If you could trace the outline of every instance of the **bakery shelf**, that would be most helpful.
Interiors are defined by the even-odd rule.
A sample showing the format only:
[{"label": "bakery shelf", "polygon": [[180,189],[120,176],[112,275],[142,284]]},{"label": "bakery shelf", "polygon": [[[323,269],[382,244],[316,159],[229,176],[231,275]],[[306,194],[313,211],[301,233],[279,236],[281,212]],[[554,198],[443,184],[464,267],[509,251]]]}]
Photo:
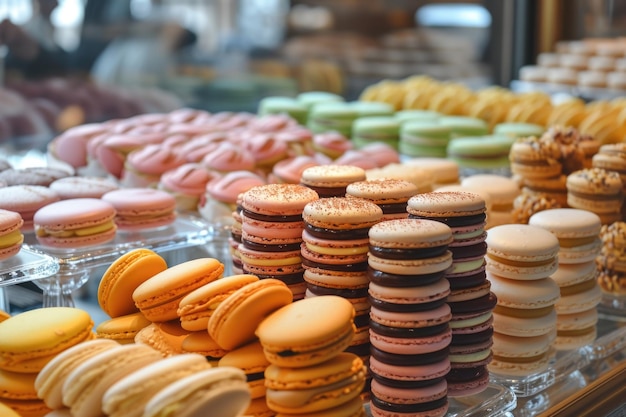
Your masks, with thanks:
[{"label": "bakery shelf", "polygon": [[491,372],[491,382],[508,387],[513,391],[517,397],[521,398],[534,396],[554,386],[561,385],[562,382],[575,377],[576,373],[582,369],[595,363],[600,362],[612,355],[626,350],[626,322],[615,321],[601,313],[597,326],[597,336],[595,342],[577,349],[556,352],[548,367],[545,371],[522,377],[512,377]]},{"label": "bakery shelf", "polygon": [[[446,417],[475,417],[490,416],[495,417],[504,416],[516,407],[516,397],[508,388],[491,382],[483,392],[471,396],[461,397],[449,398],[449,408]],[[365,403],[366,416],[371,416],[369,405],[369,401]]]}]

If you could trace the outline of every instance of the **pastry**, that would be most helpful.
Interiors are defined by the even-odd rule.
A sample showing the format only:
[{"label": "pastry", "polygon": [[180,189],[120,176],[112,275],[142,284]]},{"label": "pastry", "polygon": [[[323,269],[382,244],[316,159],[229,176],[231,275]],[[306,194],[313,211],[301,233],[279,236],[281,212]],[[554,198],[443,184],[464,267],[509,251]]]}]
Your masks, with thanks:
[{"label": "pastry", "polygon": [[394,179],[377,179],[379,180],[361,181],[352,183],[347,186],[346,191],[346,197],[363,198],[371,201],[379,206],[383,213],[381,220],[390,220],[396,218],[405,218],[408,216],[407,209],[407,200],[418,193],[418,188],[412,183],[406,180]]},{"label": "pastry", "polygon": [[44,186],[36,186],[18,185],[16,186],[0,187],[0,209],[7,210],[19,213],[24,222],[21,228],[22,232],[34,232],[33,217],[36,211],[49,204],[61,200],[56,192]]},{"label": "pastry", "polygon": [[491,202],[490,209],[487,213],[487,221],[486,230],[495,226],[513,223],[512,212],[514,199],[521,193],[519,186],[512,178],[493,174],[477,174],[462,178],[461,183],[462,187],[468,187],[469,191],[480,190],[489,194]]},{"label": "pastry", "polygon": [[174,197],[166,191],[150,188],[122,188],[105,194],[100,198],[114,207],[116,212],[115,218],[115,222],[120,232],[133,232],[157,229],[171,225],[175,220],[177,216],[176,209],[176,201]]},{"label": "pastry", "polygon": [[468,175],[479,172],[499,172],[508,173],[510,164],[509,161],[509,153],[515,139],[509,136],[489,135],[484,136],[464,137],[459,136],[450,140],[447,146],[446,153],[447,157],[457,163],[462,171]]},{"label": "pastry", "polygon": [[603,224],[609,224],[621,219],[621,211],[624,197],[623,192],[623,185],[619,173],[615,171],[610,171],[600,168],[591,168],[577,171],[568,175],[566,184],[568,192],[568,205],[573,208],[581,209],[591,211],[599,216]]},{"label": "pastry", "polygon": [[0,260],[7,259],[17,254],[21,250],[24,239],[24,235],[21,231],[24,221],[19,213],[12,211],[0,209]]},{"label": "pastry", "polygon": [[61,199],[84,198],[99,198],[106,193],[120,188],[115,182],[107,178],[88,176],[71,176],[61,178],[56,180],[49,185],[49,188],[57,193]]},{"label": "pastry", "polygon": [[326,165],[316,166],[305,169],[302,173],[300,183],[301,184],[313,190],[318,194],[320,198],[331,197],[344,197],[347,185],[354,182],[366,180],[365,170],[356,166],[346,165],[334,165]]},{"label": "pastry", "polygon": [[144,314],[138,312],[128,314],[111,318],[103,321],[96,326],[95,331],[97,338],[115,341],[120,344],[127,344],[134,343],[137,333],[152,323],[142,315]]},{"label": "pastry", "polygon": [[160,177],[159,183],[157,188],[170,194],[175,198],[177,210],[183,212],[185,211],[196,212],[205,192],[206,185],[211,181],[219,177],[219,173],[208,170],[198,163],[186,163],[163,173]]},{"label": "pastry", "polygon": [[409,120],[401,124],[399,140],[399,152],[404,155],[411,157],[445,157],[447,145],[451,138],[452,132],[451,128],[436,121],[426,120]]},{"label": "pastry", "polygon": [[352,135],[351,140],[357,149],[361,148],[369,144],[378,142],[387,144],[393,148],[398,150],[398,145],[401,123],[393,116],[380,116],[376,117],[360,117],[355,120],[352,126]]}]

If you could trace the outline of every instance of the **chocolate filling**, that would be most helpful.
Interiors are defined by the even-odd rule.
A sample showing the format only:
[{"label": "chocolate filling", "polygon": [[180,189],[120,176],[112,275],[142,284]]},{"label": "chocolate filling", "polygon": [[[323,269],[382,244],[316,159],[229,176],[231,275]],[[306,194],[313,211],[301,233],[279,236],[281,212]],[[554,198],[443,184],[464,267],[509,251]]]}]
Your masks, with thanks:
[{"label": "chocolate filling", "polygon": [[343,272],[364,272],[367,268],[367,262],[364,262],[352,264],[328,264],[319,262],[315,262],[306,258],[302,258],[302,265],[306,267],[313,268],[323,269],[327,270]]},{"label": "chocolate filling", "polygon": [[452,335],[451,345],[456,346],[468,345],[481,343],[487,341],[492,338],[493,334],[493,328],[491,327],[487,329],[476,333],[462,334],[455,333],[453,328]]},{"label": "chocolate filling", "polygon": [[487,246],[486,242],[480,242],[474,245],[462,246],[454,246],[450,245],[449,249],[452,253],[453,259],[472,258],[485,255],[487,250]]},{"label": "chocolate filling", "polygon": [[382,336],[397,338],[408,338],[412,339],[432,336],[446,332],[449,327],[448,322],[432,326],[418,328],[414,327],[404,328],[385,326],[371,320],[370,321],[370,329]]},{"label": "chocolate filling", "polygon": [[406,213],[407,203],[405,202],[403,203],[396,203],[382,204],[378,204],[378,205],[381,209],[383,212],[383,214],[391,214]]},{"label": "chocolate filling", "polygon": [[368,296],[368,288],[332,288],[315,285],[307,281],[307,287],[313,294],[318,295],[338,295],[345,298],[364,298]]},{"label": "chocolate filling", "polygon": [[289,244],[265,244],[249,241],[251,240],[243,239],[242,240],[243,245],[247,248],[255,251],[266,252],[283,252],[299,250],[302,242],[298,242]]},{"label": "chocolate filling", "polygon": [[341,197],[345,197],[346,191],[346,187],[319,187],[307,184],[301,184],[317,192],[320,198]]},{"label": "chocolate filling", "polygon": [[484,269],[482,269],[474,274],[466,275],[461,274],[451,275],[446,275],[446,278],[449,282],[451,290],[461,289],[474,287],[483,284],[486,280],[486,273]]},{"label": "chocolate filling", "polygon": [[419,413],[444,407],[448,401],[446,395],[442,398],[432,401],[423,403],[403,404],[396,404],[384,401],[378,398],[372,393],[371,401],[376,407],[386,411],[400,413]]},{"label": "chocolate filling", "polygon": [[418,364],[427,364],[439,362],[449,357],[449,348],[447,347],[438,351],[422,354],[407,355],[390,353],[380,350],[372,345],[370,348],[370,355],[383,363],[396,366],[414,366]]},{"label": "chocolate filling", "polygon": [[458,314],[489,310],[494,308],[497,303],[497,299],[494,293],[490,292],[490,293],[481,297],[474,299],[465,301],[453,302],[449,302],[448,305],[449,305],[453,315]]},{"label": "chocolate filling", "polygon": [[485,377],[488,373],[487,367],[484,365],[482,366],[473,367],[467,368],[452,368],[446,377],[447,383],[457,383],[471,381]]},{"label": "chocolate filling", "polygon": [[442,255],[448,250],[448,245],[443,245],[434,247],[406,249],[398,248],[389,248],[378,246],[369,245],[369,249],[370,253],[380,258],[398,260],[414,260],[437,257]]},{"label": "chocolate filling", "polygon": [[288,285],[298,284],[304,281],[303,277],[304,271],[299,271],[299,272],[280,275],[278,274],[255,274],[254,272],[250,272],[245,266],[242,269],[244,273],[249,274],[255,275],[261,279],[265,279],[270,278],[277,279]]},{"label": "chocolate filling", "polygon": [[410,312],[425,311],[435,309],[446,303],[446,298],[444,297],[440,299],[429,302],[419,303],[414,303],[400,304],[387,302],[376,298],[370,295],[368,299],[371,305],[379,309],[384,311],[399,312]]},{"label": "chocolate filling", "polygon": [[305,230],[313,236],[324,239],[335,240],[343,240],[364,239],[368,238],[369,227],[354,229],[333,229],[318,227],[305,222]]},{"label": "chocolate filling", "polygon": [[302,214],[292,215],[266,215],[250,211],[244,208],[242,212],[245,217],[256,220],[268,222],[298,222],[302,221]]},{"label": "chocolate filling", "polygon": [[397,288],[400,287],[413,287],[427,285],[437,282],[445,276],[445,270],[430,274],[418,275],[406,275],[394,274],[381,271],[368,267],[367,270],[367,274],[371,282],[384,286]]},{"label": "chocolate filling", "polygon": [[486,214],[484,213],[477,214],[468,216],[444,217],[434,217],[422,216],[413,214],[409,214],[409,218],[419,219],[423,219],[432,220],[444,223],[452,228],[457,227],[461,227],[475,225],[484,223],[486,219]]},{"label": "chocolate filling", "polygon": [[258,372],[256,373],[246,374],[246,378],[247,382],[262,380],[265,378],[264,373],[265,372]]},{"label": "chocolate filling", "polygon": [[347,352],[352,353],[360,357],[364,357],[369,355],[370,345],[369,341],[360,344],[348,346],[345,350]]},{"label": "chocolate filling", "polygon": [[369,311],[364,314],[360,314],[355,316],[353,320],[354,324],[357,329],[368,327],[369,327],[370,324]]}]

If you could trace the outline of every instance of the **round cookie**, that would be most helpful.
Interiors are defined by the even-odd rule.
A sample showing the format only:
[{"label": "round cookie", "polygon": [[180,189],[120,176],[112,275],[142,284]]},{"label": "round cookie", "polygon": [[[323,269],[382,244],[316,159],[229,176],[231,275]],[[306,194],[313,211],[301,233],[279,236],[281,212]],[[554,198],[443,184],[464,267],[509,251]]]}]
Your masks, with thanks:
[{"label": "round cookie", "polygon": [[568,203],[570,207],[586,210],[596,213],[600,217],[603,224],[611,223],[621,219],[621,208],[623,200],[623,185],[619,173],[614,171],[609,171],[599,168],[591,168],[576,171],[568,175],[566,184],[568,192]]},{"label": "round cookie", "polygon": [[559,241],[552,233],[539,227],[519,224],[511,224],[497,226],[489,229],[486,241],[487,245],[486,270],[498,276],[511,279],[524,280],[532,280],[545,278],[555,272],[558,266]]},{"label": "round cookie", "polygon": [[353,322],[355,312],[351,303],[343,298],[333,295],[328,295],[302,299],[285,306],[276,311],[263,320],[256,329],[256,334],[263,346],[267,358],[273,365],[296,368],[305,367],[321,363],[333,357],[350,345],[355,333],[355,326]]},{"label": "round cookie", "polygon": [[493,352],[493,358],[489,366],[489,370],[494,373],[515,376],[527,376],[541,371],[547,369],[553,351],[552,347],[553,339],[553,335],[546,334],[530,337],[525,337],[522,344],[520,338],[499,333],[494,333],[492,350]]},{"label": "round cookie", "polygon": [[19,213],[12,211],[0,209],[0,261],[11,257],[17,254],[21,250],[24,239],[24,235],[21,231],[24,221]]},{"label": "round cookie", "polygon": [[309,187],[318,194],[320,198],[331,197],[344,197],[346,192],[346,188],[350,183],[367,180],[365,170],[359,167],[348,165],[320,165],[305,169],[302,173],[300,184]]},{"label": "round cookie", "polygon": [[383,212],[383,216],[381,220],[388,220],[407,217],[407,201],[419,191],[416,185],[406,180],[396,179],[376,179],[370,180],[355,182],[348,185],[346,189],[346,197],[364,198],[373,202],[379,206]]},{"label": "round cookie", "polygon": [[108,178],[98,177],[76,176],[71,176],[58,179],[53,182],[49,185],[49,188],[57,193],[61,199],[82,198],[99,198],[107,192],[118,189],[119,187],[116,183]]},{"label": "round cookie", "polygon": [[170,194],[165,191],[151,188],[124,188],[108,192],[102,195],[101,199],[112,205],[116,211],[115,221],[120,231],[131,232],[164,227],[173,223],[176,218],[176,199]]},{"label": "round cookie", "polygon": [[21,228],[22,232],[31,232],[34,230],[33,221],[33,217],[36,211],[47,205],[60,200],[60,198],[57,193],[47,187],[41,186],[16,185],[14,186],[0,187],[0,209],[2,209],[16,212],[20,214],[24,222]]},{"label": "round cookie", "polygon": [[103,321],[97,325],[95,330],[97,338],[113,340],[121,344],[127,344],[134,343],[136,335],[143,329],[152,323],[144,317],[142,313],[138,312],[120,316],[119,316]]},{"label": "round cookie", "polygon": [[385,417],[390,415],[407,414],[417,416],[442,417],[446,415],[449,406],[447,396],[447,384],[445,379],[424,387],[412,388],[401,388],[386,386],[373,379],[371,386],[371,392],[370,409],[373,417]]}]

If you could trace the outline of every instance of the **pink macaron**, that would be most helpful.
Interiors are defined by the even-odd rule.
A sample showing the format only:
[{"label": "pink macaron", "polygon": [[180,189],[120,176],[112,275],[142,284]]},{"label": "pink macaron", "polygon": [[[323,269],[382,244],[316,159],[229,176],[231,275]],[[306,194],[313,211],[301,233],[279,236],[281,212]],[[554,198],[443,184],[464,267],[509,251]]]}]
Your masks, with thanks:
[{"label": "pink macaron", "polygon": [[19,213],[7,210],[0,209],[0,260],[4,260],[16,254],[20,251],[24,238],[23,234],[20,230],[23,224],[23,219]]},{"label": "pink macaron", "polygon": [[36,211],[47,205],[60,200],[59,194],[47,187],[42,186],[16,185],[14,186],[0,187],[0,209],[18,212],[21,216],[24,222],[21,228],[23,232],[33,232],[33,217]]},{"label": "pink macaron", "polygon": [[96,245],[109,242],[115,238],[117,229],[114,221],[115,209],[112,205],[100,199],[92,198],[77,198],[58,201],[47,205],[38,210],[34,215],[33,220],[37,240],[44,246],[51,247],[69,249]]},{"label": "pink macaron", "polygon": [[152,229],[164,227],[173,223],[176,218],[176,200],[172,195],[164,191],[150,188],[123,188],[121,189],[109,192],[103,195],[101,199],[114,207],[116,212],[115,221],[120,231],[134,231]]}]

